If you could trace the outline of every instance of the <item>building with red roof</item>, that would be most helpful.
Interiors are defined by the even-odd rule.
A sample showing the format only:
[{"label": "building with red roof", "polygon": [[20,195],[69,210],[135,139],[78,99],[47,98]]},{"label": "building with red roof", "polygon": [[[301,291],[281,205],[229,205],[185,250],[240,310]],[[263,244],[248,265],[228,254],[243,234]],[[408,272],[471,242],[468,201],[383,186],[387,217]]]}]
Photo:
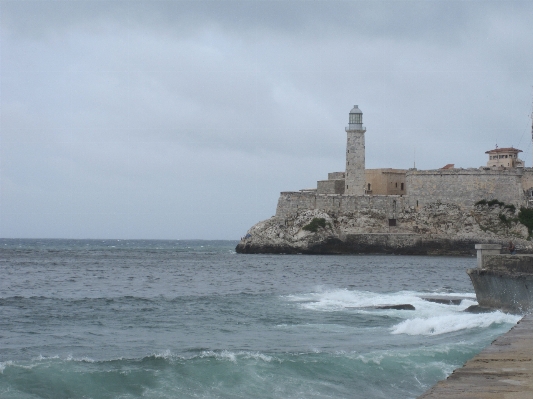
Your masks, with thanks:
[{"label": "building with red roof", "polygon": [[496,167],[511,168],[524,168],[524,162],[518,158],[518,153],[523,151],[512,147],[508,148],[497,148],[497,147],[492,150],[486,151],[486,154],[489,154],[489,159],[486,166],[492,168]]}]

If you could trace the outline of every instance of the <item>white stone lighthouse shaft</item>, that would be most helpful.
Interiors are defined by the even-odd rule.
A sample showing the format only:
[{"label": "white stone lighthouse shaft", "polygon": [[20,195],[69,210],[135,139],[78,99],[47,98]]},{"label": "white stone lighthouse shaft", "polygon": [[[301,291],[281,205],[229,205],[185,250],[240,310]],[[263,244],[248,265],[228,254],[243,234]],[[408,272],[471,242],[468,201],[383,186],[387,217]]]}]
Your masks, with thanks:
[{"label": "white stone lighthouse shaft", "polygon": [[349,129],[347,133],[346,164],[346,170],[345,183],[346,181],[345,193],[349,195],[364,195],[365,193],[365,130],[353,130]]}]

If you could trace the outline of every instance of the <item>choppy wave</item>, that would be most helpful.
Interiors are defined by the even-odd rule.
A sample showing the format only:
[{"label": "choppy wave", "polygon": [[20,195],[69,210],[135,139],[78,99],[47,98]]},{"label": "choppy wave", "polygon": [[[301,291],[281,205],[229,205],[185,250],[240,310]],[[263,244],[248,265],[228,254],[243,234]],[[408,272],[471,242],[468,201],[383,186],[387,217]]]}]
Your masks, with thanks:
[{"label": "choppy wave", "polygon": [[465,346],[457,348],[426,348],[413,351],[399,350],[376,351],[365,354],[354,352],[326,353],[292,353],[272,354],[249,351],[201,351],[195,354],[176,354],[168,350],[137,359],[120,358],[101,361],[85,358],[51,356],[35,358],[29,361],[8,361],[0,363],[0,398],[27,398],[34,394],[40,397],[69,398],[132,398],[136,397],[157,398],[183,397],[224,398],[253,397],[286,398],[316,397],[323,398],[352,398],[355,392],[373,392],[379,397],[415,396],[429,386],[436,379],[445,377],[456,365],[471,355],[472,348]]},{"label": "choppy wave", "polygon": [[467,313],[459,314],[448,314],[440,316],[421,318],[415,318],[406,320],[394,326],[391,330],[391,334],[426,335],[437,335],[466,329],[481,328],[485,328],[494,324],[511,323],[515,323],[522,317],[508,314],[497,311],[486,314],[471,314]]},{"label": "choppy wave", "polygon": [[[301,302],[301,307],[306,309],[328,311],[334,311],[355,308],[366,308],[376,306],[396,304],[413,304],[419,310],[428,310],[447,307],[448,306],[425,301],[421,297],[431,295],[426,292],[402,291],[391,293],[381,293],[343,289],[333,289],[305,294],[284,296],[288,301]],[[457,309],[463,310],[475,302],[475,293],[438,293],[439,296],[458,296],[470,298],[465,300]]]},{"label": "choppy wave", "polygon": [[[285,297],[288,301],[297,302],[302,309],[327,312],[349,311],[359,313],[388,314],[405,320],[392,326],[389,331],[393,334],[424,335],[436,335],[477,328],[485,328],[494,324],[515,323],[519,320],[519,316],[507,314],[499,311],[484,314],[464,313],[465,308],[477,303],[473,293],[439,293],[438,296],[465,297],[459,305],[453,305],[441,304],[427,301],[421,298],[430,294],[410,291],[403,291],[392,293],[378,293],[363,291],[356,291],[344,289],[334,289],[298,295],[290,295]],[[387,310],[373,309],[374,306],[410,304],[415,307],[415,311],[395,310],[391,309]]]},{"label": "choppy wave", "polygon": [[[476,300],[472,293],[459,294],[472,288],[464,271],[473,259],[408,257],[328,257],[280,256],[236,257],[229,243],[183,242],[122,242],[115,240],[96,242],[0,242],[3,258],[0,266],[4,280],[0,292],[0,331],[0,399],[59,398],[221,398],[413,398],[473,356],[498,335],[508,330],[516,319],[496,312],[481,316],[461,312]],[[444,292],[468,297],[458,307],[425,302],[419,296]],[[372,305],[414,304],[414,311],[372,309]]]}]

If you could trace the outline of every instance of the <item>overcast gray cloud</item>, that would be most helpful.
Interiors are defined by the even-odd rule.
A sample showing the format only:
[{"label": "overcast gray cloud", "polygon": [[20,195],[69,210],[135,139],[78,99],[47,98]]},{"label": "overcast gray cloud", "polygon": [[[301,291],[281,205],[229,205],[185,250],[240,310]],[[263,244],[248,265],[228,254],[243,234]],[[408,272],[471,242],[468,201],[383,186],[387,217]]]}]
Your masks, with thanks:
[{"label": "overcast gray cloud", "polygon": [[533,77],[533,6],[531,2],[445,1],[123,1],[0,1],[0,55],[0,237],[135,238],[239,238],[252,223],[273,215],[279,191],[312,187],[329,172],[344,170],[345,127],[349,110],[356,103],[365,112],[367,167],[412,167],[415,150],[417,168],[437,168],[451,162],[463,168],[485,164],[485,151],[496,145],[521,147],[527,166],[533,165],[530,133]]}]

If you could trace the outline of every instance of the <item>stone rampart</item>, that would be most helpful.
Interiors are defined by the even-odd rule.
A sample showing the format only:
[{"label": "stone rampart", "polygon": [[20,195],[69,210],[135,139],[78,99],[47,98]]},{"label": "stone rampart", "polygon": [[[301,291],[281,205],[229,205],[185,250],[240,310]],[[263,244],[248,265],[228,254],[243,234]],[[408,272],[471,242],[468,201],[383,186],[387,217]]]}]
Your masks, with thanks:
[{"label": "stone rampart", "polygon": [[522,186],[523,190],[527,191],[528,190],[533,189],[533,168],[523,168],[522,182]]},{"label": "stone rampart", "polygon": [[328,180],[344,180],[345,178],[345,172],[332,172],[328,173]]},{"label": "stone rampart", "polygon": [[278,201],[276,212],[276,217],[283,218],[294,216],[299,212],[306,210],[321,210],[326,212],[341,213],[349,213],[358,210],[373,210],[386,215],[389,219],[394,219],[398,213],[403,212],[408,207],[407,198],[404,196],[398,196],[392,195],[360,196],[333,194],[321,194],[310,192],[282,192]]},{"label": "stone rampart", "polygon": [[497,199],[506,203],[521,206],[525,205],[525,197],[521,179],[524,171],[518,168],[508,169],[472,169],[453,169],[421,170],[411,169],[407,171],[406,176],[407,195],[409,199],[409,205],[418,207],[437,202],[453,204],[461,206],[471,206],[481,199]]},{"label": "stone rampart", "polygon": [[317,181],[317,194],[344,194],[345,190],[345,179],[338,179],[334,180],[330,179],[328,180]]}]

